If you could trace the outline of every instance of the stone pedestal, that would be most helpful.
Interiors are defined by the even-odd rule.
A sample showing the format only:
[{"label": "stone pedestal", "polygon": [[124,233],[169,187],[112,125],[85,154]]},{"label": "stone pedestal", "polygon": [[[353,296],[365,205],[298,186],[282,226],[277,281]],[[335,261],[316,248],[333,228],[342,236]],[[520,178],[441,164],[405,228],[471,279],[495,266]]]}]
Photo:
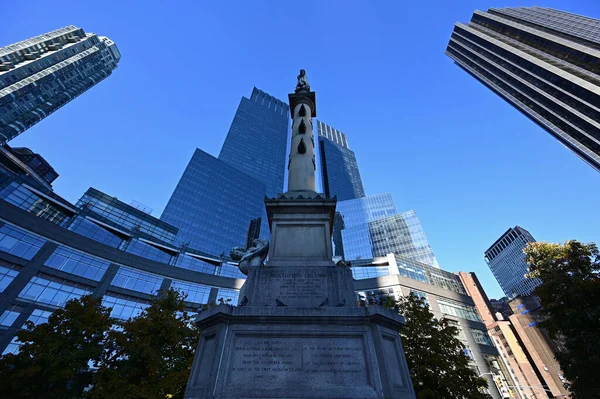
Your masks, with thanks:
[{"label": "stone pedestal", "polygon": [[309,191],[287,193],[265,201],[271,230],[269,261],[263,266],[249,268],[248,277],[240,293],[239,306],[219,305],[198,315],[197,323],[202,333],[185,395],[189,399],[264,399],[268,398],[357,399],[411,399],[415,397],[398,332],[405,322],[396,312],[378,307],[358,308],[350,267],[335,265],[332,261],[331,233],[336,201]]},{"label": "stone pedestal", "polygon": [[398,332],[403,323],[401,317],[383,308],[340,308],[234,307],[227,305],[220,305],[205,312],[198,324],[202,331],[198,351],[190,377],[185,397],[192,399],[228,399],[232,398],[257,399],[275,398],[350,399],[385,399],[415,398],[407,369]]}]

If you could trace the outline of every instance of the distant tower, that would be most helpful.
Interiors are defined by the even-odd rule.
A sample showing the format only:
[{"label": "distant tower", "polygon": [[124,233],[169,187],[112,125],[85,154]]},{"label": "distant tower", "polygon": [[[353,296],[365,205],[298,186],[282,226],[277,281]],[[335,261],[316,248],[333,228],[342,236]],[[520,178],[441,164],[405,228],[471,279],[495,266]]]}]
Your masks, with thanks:
[{"label": "distant tower", "polygon": [[533,291],[541,282],[539,279],[529,279],[524,276],[527,272],[528,268],[523,251],[527,244],[536,241],[528,231],[518,226],[507,230],[492,246],[485,251],[485,260],[505,294],[509,298],[513,298],[518,295],[530,295]]},{"label": "distant tower", "polygon": [[71,25],[61,29],[4,47],[0,48],[0,144],[6,143],[110,75],[117,66],[121,56],[115,44],[110,39],[91,33],[85,33],[82,29]]},{"label": "distant tower", "polygon": [[345,134],[319,120],[317,122],[317,132],[319,140],[320,167],[324,194],[328,197],[336,196],[339,202],[341,201],[364,197],[365,193],[357,163],[355,153],[349,149],[347,138]]}]

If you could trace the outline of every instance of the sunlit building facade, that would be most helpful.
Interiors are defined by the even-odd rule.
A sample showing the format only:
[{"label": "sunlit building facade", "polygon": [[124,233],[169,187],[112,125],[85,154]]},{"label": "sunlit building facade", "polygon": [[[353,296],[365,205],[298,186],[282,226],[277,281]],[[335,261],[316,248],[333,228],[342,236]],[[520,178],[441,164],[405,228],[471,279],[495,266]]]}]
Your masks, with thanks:
[{"label": "sunlit building facade", "polygon": [[458,337],[463,344],[465,355],[469,358],[471,368],[488,381],[488,393],[495,399],[506,398],[503,386],[507,385],[500,376],[498,352],[494,346],[473,300],[468,294],[459,277],[455,274],[417,261],[392,254],[374,259],[352,262],[352,268],[358,300],[366,306],[379,304],[389,296],[399,299],[412,293],[425,300],[436,318],[443,318],[458,329]]},{"label": "sunlit building facade", "polygon": [[0,144],[6,143],[104,79],[111,75],[122,57],[114,42],[105,37],[90,33],[85,33],[83,29],[71,25],[27,40],[0,48]]}]

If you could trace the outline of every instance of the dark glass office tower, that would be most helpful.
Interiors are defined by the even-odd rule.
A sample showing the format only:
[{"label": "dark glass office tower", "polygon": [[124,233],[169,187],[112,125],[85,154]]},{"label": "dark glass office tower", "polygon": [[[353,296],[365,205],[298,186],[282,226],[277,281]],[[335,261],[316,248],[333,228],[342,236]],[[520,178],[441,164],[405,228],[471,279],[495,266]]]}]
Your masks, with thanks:
[{"label": "dark glass office tower", "polygon": [[475,11],[469,24],[456,23],[446,53],[462,68],[542,127],[593,167],[600,172],[600,20],[585,17],[552,9],[536,7],[490,9],[486,12]]},{"label": "dark glass office tower", "polygon": [[319,120],[317,123],[317,132],[319,137],[321,174],[324,194],[329,197],[337,196],[338,200],[341,201],[364,197],[365,195],[362,181],[354,152],[349,149],[347,138],[345,134],[327,125]]},{"label": "dark glass office tower", "polygon": [[[161,216],[162,220],[179,228],[178,240],[180,244],[184,244],[201,251],[213,254],[228,254],[232,246],[244,246],[249,225],[253,218],[261,217],[264,225],[266,222],[264,202],[266,185],[203,151],[197,148],[176,187]],[[268,227],[262,227],[261,234],[268,234]]]},{"label": "dark glass office tower", "polygon": [[254,87],[250,99],[243,97],[235,115],[218,159],[197,148],[162,214],[161,219],[179,228],[178,241],[199,250],[216,254],[228,254],[233,246],[244,246],[250,223],[260,217],[260,237],[268,238],[269,230],[264,203],[264,196],[273,197],[283,192],[289,113],[289,105]]},{"label": "dark glass office tower", "polygon": [[110,39],[91,33],[85,33],[83,29],[72,26],[68,26],[21,42],[0,48],[0,144],[5,143],[23,132],[110,75],[117,66],[121,56],[115,44]]},{"label": "dark glass office tower", "polygon": [[254,87],[250,99],[242,97],[241,101],[233,120],[219,156],[220,160],[262,182],[266,185],[266,196],[273,197],[284,191],[284,175],[285,171],[289,115],[289,105]]}]

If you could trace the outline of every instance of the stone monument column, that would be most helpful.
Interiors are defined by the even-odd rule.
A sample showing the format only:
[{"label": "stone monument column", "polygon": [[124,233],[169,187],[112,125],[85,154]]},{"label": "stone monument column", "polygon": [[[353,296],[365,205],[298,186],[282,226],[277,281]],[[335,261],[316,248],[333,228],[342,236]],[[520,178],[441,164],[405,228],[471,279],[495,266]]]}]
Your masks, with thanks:
[{"label": "stone monument column", "polygon": [[[351,270],[347,265],[334,265],[331,239],[336,200],[315,192],[314,140],[312,134],[312,117],[316,116],[315,93],[310,91],[305,72],[301,70],[295,92],[289,95],[291,116],[293,120],[289,169],[288,192],[265,200],[271,235],[270,241],[256,239],[251,249],[233,248],[232,259],[238,259],[240,270],[248,276],[241,290],[238,306],[219,305],[200,313],[195,321],[202,332],[184,398],[193,399],[264,399],[268,398],[355,399],[411,399],[415,397],[398,331],[404,326],[404,319],[395,312],[378,306],[358,307]],[[263,265],[268,250],[269,261]]]},{"label": "stone monument column", "polygon": [[312,117],[316,116],[316,103],[315,93],[310,91],[310,87],[306,79],[305,71],[301,70],[298,80],[298,84],[294,94],[289,94],[290,108],[292,119],[292,133],[290,155],[288,170],[288,192],[309,191],[315,193],[315,175],[316,167]]}]

